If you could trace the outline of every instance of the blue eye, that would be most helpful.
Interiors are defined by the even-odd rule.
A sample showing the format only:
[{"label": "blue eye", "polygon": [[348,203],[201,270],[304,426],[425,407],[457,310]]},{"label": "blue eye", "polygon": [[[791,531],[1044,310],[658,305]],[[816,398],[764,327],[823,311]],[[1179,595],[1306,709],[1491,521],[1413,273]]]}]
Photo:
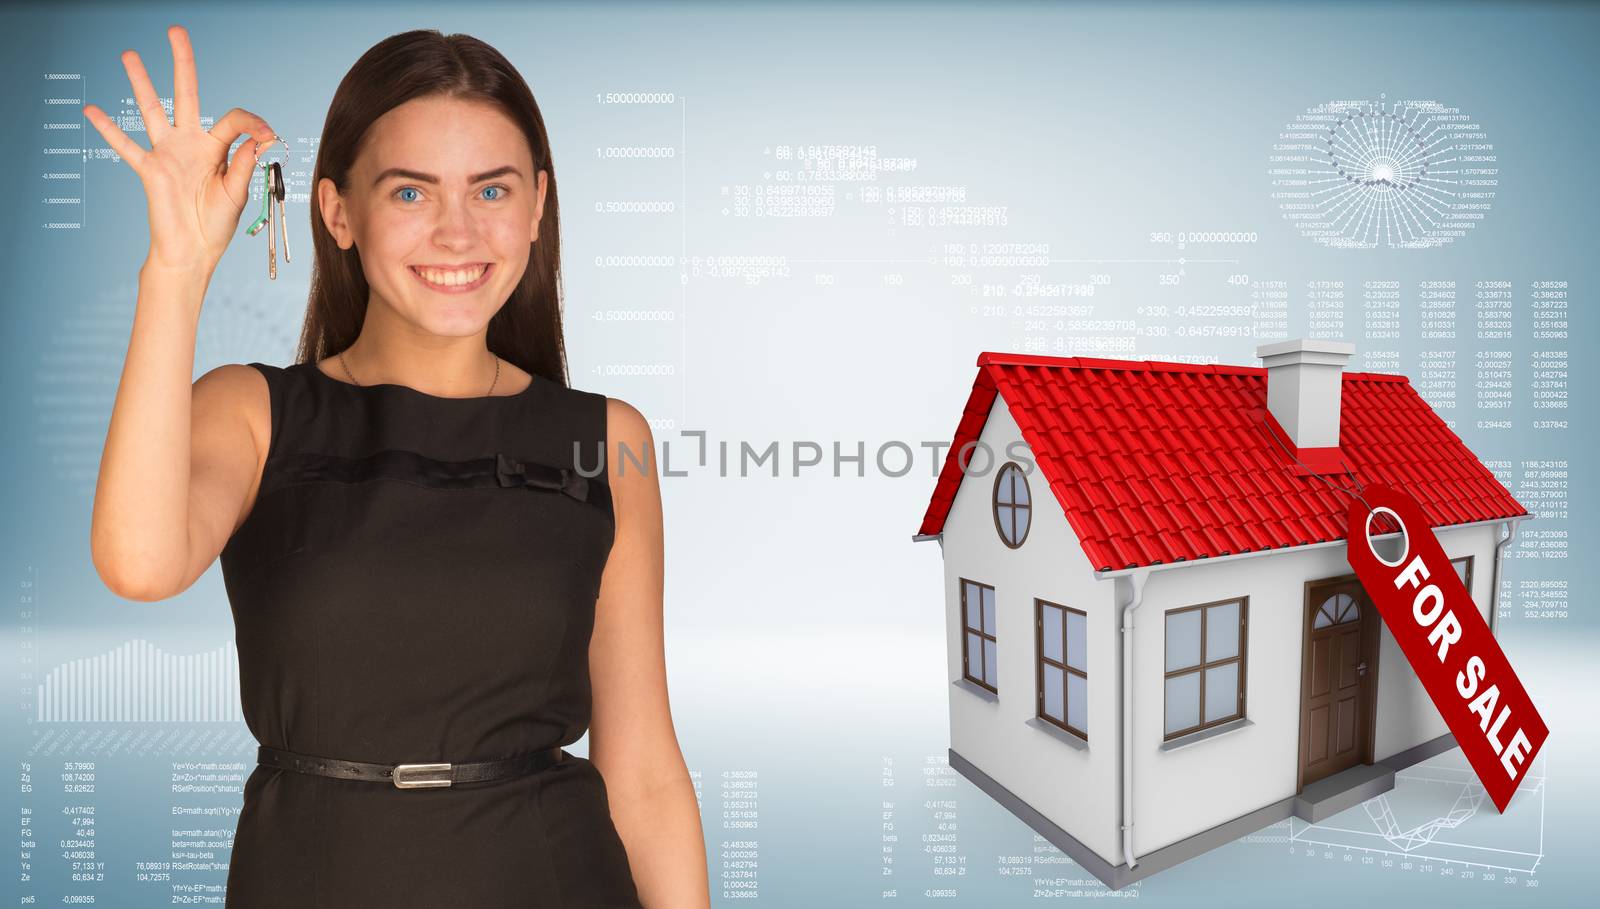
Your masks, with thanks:
[{"label": "blue eye", "polygon": [[[499,193],[486,201],[499,201],[505,194],[509,192],[508,188],[502,185],[492,185],[484,189],[485,192],[493,190]],[[410,185],[401,187],[392,195],[399,196],[399,194],[408,192],[417,193],[418,191],[416,187]],[[402,201],[415,201],[412,199],[402,199]]]}]

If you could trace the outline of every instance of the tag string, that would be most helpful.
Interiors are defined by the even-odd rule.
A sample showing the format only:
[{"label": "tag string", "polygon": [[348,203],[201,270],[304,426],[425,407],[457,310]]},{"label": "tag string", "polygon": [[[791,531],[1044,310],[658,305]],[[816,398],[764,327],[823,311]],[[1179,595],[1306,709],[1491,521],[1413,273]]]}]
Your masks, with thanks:
[{"label": "tag string", "polygon": [[1361,502],[1368,512],[1369,518],[1377,514],[1376,510],[1365,500],[1362,494],[1365,490],[1364,485],[1356,475],[1346,467],[1342,472],[1354,485],[1337,485],[1326,475],[1319,472],[1303,461],[1284,444],[1282,440],[1262,423],[1258,423],[1256,428],[1278,445],[1287,457],[1305,469],[1311,475],[1321,480],[1332,489]]}]

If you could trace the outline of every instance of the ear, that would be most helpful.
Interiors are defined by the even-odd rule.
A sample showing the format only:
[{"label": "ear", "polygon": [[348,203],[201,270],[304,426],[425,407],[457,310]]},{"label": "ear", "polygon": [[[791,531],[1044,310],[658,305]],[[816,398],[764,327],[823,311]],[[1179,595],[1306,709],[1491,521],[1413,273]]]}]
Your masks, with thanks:
[{"label": "ear", "polygon": [[547,192],[547,171],[541,169],[537,174],[537,190],[533,222],[531,226],[531,239],[537,242],[540,222]]},{"label": "ear", "polygon": [[336,241],[340,249],[349,250],[354,244],[354,236],[348,222],[348,212],[334,182],[330,178],[324,177],[319,182],[317,188],[319,209],[326,228]]}]

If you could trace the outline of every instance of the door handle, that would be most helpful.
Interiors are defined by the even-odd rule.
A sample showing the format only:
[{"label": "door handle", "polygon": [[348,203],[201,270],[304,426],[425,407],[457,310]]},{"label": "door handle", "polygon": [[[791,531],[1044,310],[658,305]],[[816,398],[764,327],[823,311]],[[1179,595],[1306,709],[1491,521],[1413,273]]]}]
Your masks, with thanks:
[{"label": "door handle", "polygon": [[1357,668],[1359,674],[1364,675],[1368,669],[1367,664],[1363,661],[1358,664]]}]

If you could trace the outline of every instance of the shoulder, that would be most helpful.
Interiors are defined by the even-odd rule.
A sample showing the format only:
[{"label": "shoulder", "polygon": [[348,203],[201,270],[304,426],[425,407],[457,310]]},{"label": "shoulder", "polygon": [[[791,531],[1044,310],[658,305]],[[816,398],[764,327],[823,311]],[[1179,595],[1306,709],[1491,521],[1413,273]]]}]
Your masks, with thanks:
[{"label": "shoulder", "polygon": [[606,461],[607,479],[619,511],[654,511],[659,501],[659,485],[653,437],[648,421],[638,409],[622,399],[606,397]]},{"label": "shoulder", "polygon": [[272,429],[272,412],[271,391],[266,372],[280,368],[261,364],[225,364],[214,368],[201,375],[192,385],[191,402],[193,419],[201,423],[213,423],[242,420],[248,427],[257,444],[258,452],[265,451]]},{"label": "shoulder", "polygon": [[240,411],[265,417],[270,416],[270,387],[264,371],[277,368],[258,364],[223,364],[203,373],[192,385],[193,401],[196,406],[221,407],[234,412]]},{"label": "shoulder", "polygon": [[214,367],[195,380],[194,386],[197,390],[204,386],[214,388],[237,391],[253,388],[265,391],[266,385],[264,371],[281,369],[270,365],[253,363],[249,364],[231,363]]},{"label": "shoulder", "polygon": [[641,412],[631,404],[621,399],[605,397],[607,438],[615,444],[624,441],[632,443],[651,442],[653,438],[648,422]]}]

